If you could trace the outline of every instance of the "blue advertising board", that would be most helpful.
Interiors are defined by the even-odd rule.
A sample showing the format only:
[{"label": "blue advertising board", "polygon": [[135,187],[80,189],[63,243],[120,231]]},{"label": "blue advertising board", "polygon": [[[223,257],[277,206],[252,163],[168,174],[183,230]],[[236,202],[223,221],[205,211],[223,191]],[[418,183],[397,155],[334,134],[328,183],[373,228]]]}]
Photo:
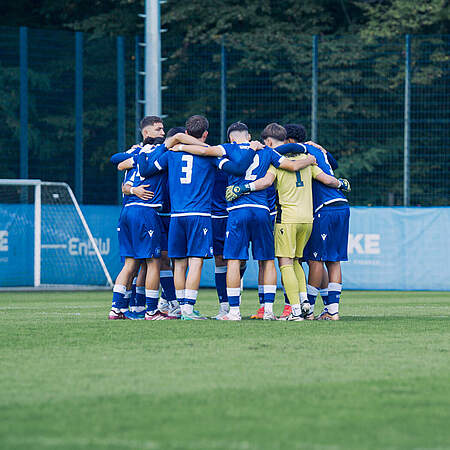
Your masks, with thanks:
[{"label": "blue advertising board", "polygon": [[[450,208],[391,208],[351,207],[349,246],[349,261],[342,264],[343,282],[346,289],[405,290],[450,290]],[[42,206],[42,284],[105,284],[105,279],[94,252],[81,225],[69,217],[71,213],[63,207]],[[34,229],[32,205],[0,205],[0,286],[24,286],[33,284],[33,263]],[[116,228],[120,210],[120,206],[107,206],[87,205],[82,207],[83,212],[112,278],[116,277],[121,268]],[[257,263],[249,260],[244,278],[244,287],[257,288]],[[214,287],[214,260],[206,260],[201,281],[202,287]]]}]

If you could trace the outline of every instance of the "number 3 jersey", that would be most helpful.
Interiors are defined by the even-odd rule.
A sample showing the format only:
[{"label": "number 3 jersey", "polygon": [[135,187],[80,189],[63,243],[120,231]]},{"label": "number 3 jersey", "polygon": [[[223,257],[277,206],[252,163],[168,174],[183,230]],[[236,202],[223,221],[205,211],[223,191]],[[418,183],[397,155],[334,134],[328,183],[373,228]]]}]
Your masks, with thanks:
[{"label": "number 3 jersey", "polygon": [[194,214],[211,215],[212,192],[215,180],[215,175],[219,162],[219,158],[198,156],[182,152],[167,151],[154,164],[160,166],[160,170],[168,169],[168,178],[171,208],[171,214],[189,213]]},{"label": "number 3 jersey", "polygon": [[[252,162],[243,176],[228,175],[228,185],[249,183],[265,176],[271,164],[278,168],[284,157],[271,148],[266,146],[263,149],[256,151]],[[228,210],[244,207],[262,207],[269,210],[267,195],[266,189],[261,191],[254,191],[240,197],[228,204]],[[242,148],[248,148],[250,144],[240,144],[233,143],[229,144],[223,144],[222,146],[228,154],[238,151],[242,151]]]}]

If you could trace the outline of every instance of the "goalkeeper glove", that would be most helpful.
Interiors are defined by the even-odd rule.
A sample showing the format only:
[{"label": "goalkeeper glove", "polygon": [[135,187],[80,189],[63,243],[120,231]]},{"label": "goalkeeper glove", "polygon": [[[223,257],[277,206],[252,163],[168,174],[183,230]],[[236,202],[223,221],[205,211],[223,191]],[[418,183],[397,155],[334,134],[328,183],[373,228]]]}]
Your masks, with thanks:
[{"label": "goalkeeper glove", "polygon": [[343,178],[340,178],[338,179],[339,183],[338,189],[339,189],[345,192],[349,192],[351,191],[351,187],[349,182],[348,180]]},{"label": "goalkeeper glove", "polygon": [[250,192],[251,190],[250,184],[246,183],[248,184],[235,185],[231,185],[227,187],[225,197],[228,202],[230,202],[245,194]]}]

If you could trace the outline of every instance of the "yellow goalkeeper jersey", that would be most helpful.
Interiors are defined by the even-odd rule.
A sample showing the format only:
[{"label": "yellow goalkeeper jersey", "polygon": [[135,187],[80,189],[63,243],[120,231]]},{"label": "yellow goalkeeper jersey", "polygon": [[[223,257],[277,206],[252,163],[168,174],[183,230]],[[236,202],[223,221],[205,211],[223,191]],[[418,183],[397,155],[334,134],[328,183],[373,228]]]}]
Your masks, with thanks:
[{"label": "yellow goalkeeper jersey", "polygon": [[[278,194],[278,206],[277,223],[313,223],[313,218],[312,179],[317,177],[323,171],[316,165],[309,166],[296,172],[290,172],[282,169],[278,169],[271,165],[268,170],[276,177],[275,181]],[[297,160],[306,158],[306,155],[298,155],[289,158]]]}]

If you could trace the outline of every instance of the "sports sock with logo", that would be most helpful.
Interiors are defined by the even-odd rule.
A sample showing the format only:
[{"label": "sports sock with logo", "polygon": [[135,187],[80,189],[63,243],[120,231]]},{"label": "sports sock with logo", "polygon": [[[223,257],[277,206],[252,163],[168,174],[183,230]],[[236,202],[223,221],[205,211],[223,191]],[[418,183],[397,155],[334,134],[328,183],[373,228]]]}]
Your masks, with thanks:
[{"label": "sports sock with logo", "polygon": [[320,293],[324,306],[327,306],[328,304],[328,288],[324,288],[326,289],[320,289]]},{"label": "sports sock with logo", "polygon": [[126,288],[126,287],[127,286],[115,284],[113,289],[112,306],[113,309],[117,311],[125,311],[128,307],[127,300],[125,300]]},{"label": "sports sock with logo", "polygon": [[328,286],[328,302],[327,309],[329,313],[329,314],[333,315],[338,313],[339,309],[339,305],[340,297],[342,289],[342,284],[338,283],[329,283]]},{"label": "sports sock with logo", "polygon": [[219,301],[220,304],[229,302],[228,301],[226,283],[227,270],[227,266],[220,266],[215,268],[215,283]]},{"label": "sports sock with logo", "polygon": [[159,296],[159,290],[155,290],[145,289],[145,294],[147,307],[147,311],[155,311],[157,308]]}]

